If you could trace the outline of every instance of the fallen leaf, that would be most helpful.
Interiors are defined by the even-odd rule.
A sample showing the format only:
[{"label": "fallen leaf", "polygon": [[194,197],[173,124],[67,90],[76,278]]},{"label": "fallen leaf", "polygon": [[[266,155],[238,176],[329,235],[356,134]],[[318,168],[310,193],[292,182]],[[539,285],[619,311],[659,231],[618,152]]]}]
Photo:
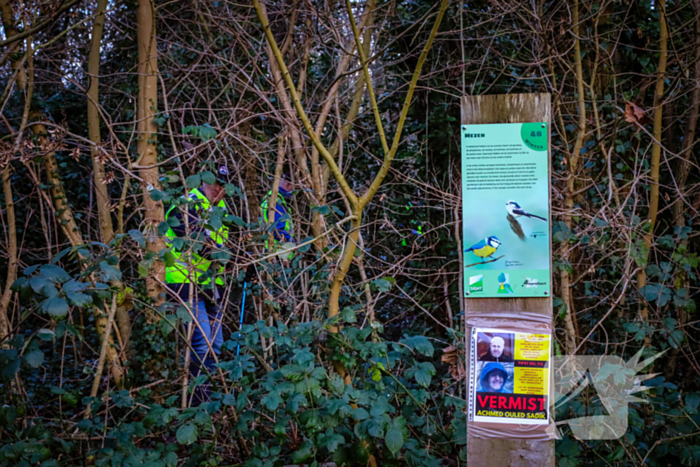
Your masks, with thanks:
[{"label": "fallen leaf", "polygon": [[453,346],[449,346],[443,349],[443,354],[440,361],[449,365],[452,378],[456,381],[460,381],[466,377],[466,369],[463,360],[460,359],[461,351],[457,348]]},{"label": "fallen leaf", "polygon": [[626,102],[624,115],[627,122],[632,123],[638,123],[643,126],[648,124],[652,122],[652,121],[646,114],[644,110],[635,104],[631,102]]}]

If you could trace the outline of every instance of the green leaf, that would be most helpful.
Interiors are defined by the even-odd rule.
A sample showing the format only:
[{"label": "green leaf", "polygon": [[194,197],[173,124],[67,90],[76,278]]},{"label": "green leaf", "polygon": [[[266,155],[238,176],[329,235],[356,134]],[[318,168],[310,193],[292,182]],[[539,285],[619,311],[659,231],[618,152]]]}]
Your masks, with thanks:
[{"label": "green leaf", "polygon": [[228,183],[224,185],[224,188],[227,196],[232,196],[237,195],[242,198],[242,192],[238,187],[233,184],[229,183]]},{"label": "green leaf", "polygon": [[50,281],[42,276],[35,276],[29,279],[29,284],[34,292],[41,293],[44,287],[50,284]]},{"label": "green leaf", "polygon": [[198,137],[204,142],[217,137],[218,134],[209,124],[205,124],[200,126],[187,126],[182,128],[182,132],[185,134],[190,134],[196,137]]},{"label": "green leaf", "polygon": [[92,296],[78,292],[70,292],[66,294],[71,303],[76,306],[83,307],[89,305],[93,302]]},{"label": "green leaf", "polygon": [[280,396],[276,391],[272,391],[261,399],[262,404],[266,406],[270,411],[275,411],[283,403],[283,399]]},{"label": "green leaf", "polygon": [[357,318],[354,310],[348,307],[345,307],[341,312],[340,314],[343,321],[347,323],[355,323],[357,322]]},{"label": "green leaf", "polygon": [[222,401],[223,404],[229,406],[235,406],[236,402],[235,396],[234,395],[229,393],[230,394],[224,394]]},{"label": "green leaf", "polygon": [[363,408],[357,407],[359,408],[354,409],[353,414],[353,418],[358,421],[361,421],[366,419],[370,416],[368,412]]},{"label": "green leaf", "polygon": [[202,182],[207,184],[210,185],[214,185],[216,182],[216,178],[214,174],[212,172],[208,171],[204,171],[199,174]]},{"label": "green leaf", "polygon": [[241,218],[237,216],[232,215],[228,215],[223,219],[230,224],[230,223],[234,223],[236,225],[240,227],[244,227],[247,226],[246,222]]},{"label": "green leaf", "polygon": [[373,281],[373,283],[380,292],[384,292],[384,293],[388,292],[391,288],[392,287],[392,283],[388,280],[385,278],[380,278],[382,279],[377,279]]},{"label": "green leaf", "polygon": [[291,461],[296,464],[301,463],[305,461],[312,456],[312,451],[313,445],[310,441],[305,441],[302,445],[299,450],[295,451],[291,456]]},{"label": "green leaf", "polygon": [[176,433],[176,438],[179,444],[188,445],[193,443],[197,440],[198,432],[197,427],[192,423],[187,423],[179,428]]},{"label": "green leaf", "polygon": [[199,187],[201,184],[201,179],[200,175],[196,174],[187,177],[185,181],[188,189],[189,187],[190,189]]},{"label": "green leaf", "polygon": [[41,303],[41,309],[52,317],[59,318],[65,317],[69,309],[68,303],[65,298],[55,296],[47,299]]},{"label": "green leaf", "polygon": [[171,251],[167,250],[168,251],[165,251],[162,257],[163,262],[166,267],[171,267],[175,264],[176,260],[175,256]]},{"label": "green leaf", "polygon": [[185,324],[186,324],[192,321],[192,316],[188,310],[188,309],[183,306],[179,306],[177,309],[176,314],[179,319]]},{"label": "green leaf", "polygon": [[434,350],[433,346],[427,337],[423,336],[410,336],[412,337],[407,337],[400,340],[400,343],[407,345],[410,348],[428,357],[433,356]]},{"label": "green leaf", "polygon": [[128,232],[132,239],[138,243],[140,247],[145,248],[146,246],[146,240],[142,232],[136,229],[133,229]]},{"label": "green leaf", "polygon": [[401,431],[395,428],[391,428],[393,429],[388,430],[385,436],[385,441],[386,445],[395,457],[405,442]]},{"label": "green leaf", "polygon": [[220,217],[216,215],[212,215],[208,220],[207,223],[211,226],[213,231],[218,231],[223,225],[222,221]]},{"label": "green leaf", "polygon": [[122,275],[120,270],[117,268],[108,264],[105,260],[100,262],[100,267],[103,277],[105,281],[117,281],[121,280]]},{"label": "green leaf", "polygon": [[53,331],[49,329],[44,329],[37,330],[37,335],[41,340],[46,341],[51,341],[53,340],[55,336]]},{"label": "green leaf", "polygon": [[30,352],[24,356],[24,359],[27,364],[33,368],[38,368],[43,364],[44,360],[44,354],[40,349],[35,349]]},{"label": "green leaf", "polygon": [[325,206],[316,206],[312,207],[311,212],[317,212],[321,215],[325,216],[329,214],[330,214],[331,211],[329,207],[324,205]]},{"label": "green leaf", "polygon": [[41,266],[40,271],[41,275],[47,279],[55,283],[62,283],[67,281],[71,279],[71,276],[64,270],[60,267],[52,264],[45,264]]},{"label": "green leaf", "polygon": [[163,199],[163,192],[160,191],[156,189],[154,189],[150,191],[150,196],[153,201],[159,201]]},{"label": "green leaf", "polygon": [[421,369],[415,373],[415,378],[417,383],[422,386],[426,388],[428,388],[430,384],[431,380],[431,376],[429,372],[425,369]]}]

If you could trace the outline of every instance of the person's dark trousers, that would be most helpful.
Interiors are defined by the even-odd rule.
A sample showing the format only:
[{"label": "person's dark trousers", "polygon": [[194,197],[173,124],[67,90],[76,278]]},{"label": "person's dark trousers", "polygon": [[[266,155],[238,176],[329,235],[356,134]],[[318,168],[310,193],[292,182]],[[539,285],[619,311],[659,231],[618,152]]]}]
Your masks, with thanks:
[{"label": "person's dark trousers", "polygon": [[[202,374],[214,374],[216,360],[213,355],[220,355],[223,342],[222,319],[222,311],[218,305],[216,297],[220,297],[221,293],[212,289],[201,291],[196,295],[196,300],[191,301],[189,296],[190,284],[168,284],[168,288],[184,302],[192,305],[192,313],[196,318],[196,322],[190,322],[187,326],[193,326],[191,345],[193,351],[190,362],[189,369],[190,374],[193,379]],[[209,399],[209,380],[194,389],[192,400],[194,406]]]}]

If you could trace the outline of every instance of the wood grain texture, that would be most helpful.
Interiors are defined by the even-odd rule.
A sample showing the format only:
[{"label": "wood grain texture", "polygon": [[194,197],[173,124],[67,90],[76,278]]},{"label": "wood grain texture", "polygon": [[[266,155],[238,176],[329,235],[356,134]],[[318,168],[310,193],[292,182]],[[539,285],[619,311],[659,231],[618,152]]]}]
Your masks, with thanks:
[{"label": "wood grain texture", "polygon": [[[551,162],[551,98],[550,94],[514,94],[506,95],[464,96],[462,100],[461,113],[461,125],[497,123],[547,122],[548,136],[549,158]],[[468,442],[467,446],[468,466],[492,465],[501,467],[512,466],[516,467],[535,466],[553,467],[555,463],[554,448],[554,441],[509,440],[505,439],[484,439],[473,436],[468,431]],[[552,297],[540,298],[464,298],[465,317],[478,312],[528,312],[551,316],[553,312]],[[467,348],[470,348],[470,338],[471,330],[467,328]],[[551,197],[550,195],[549,218],[551,220]],[[550,171],[550,194],[551,192],[551,169]],[[552,251],[550,237],[550,252]]]}]

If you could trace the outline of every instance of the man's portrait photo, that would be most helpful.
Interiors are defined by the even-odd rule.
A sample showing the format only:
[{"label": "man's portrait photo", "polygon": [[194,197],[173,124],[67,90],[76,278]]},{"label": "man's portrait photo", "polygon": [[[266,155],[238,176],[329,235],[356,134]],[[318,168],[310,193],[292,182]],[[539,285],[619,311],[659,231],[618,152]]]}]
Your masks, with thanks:
[{"label": "man's portrait photo", "polygon": [[480,333],[477,334],[477,349],[478,361],[489,362],[510,363],[514,362],[513,356],[514,354],[514,344],[515,336],[511,333]]}]

